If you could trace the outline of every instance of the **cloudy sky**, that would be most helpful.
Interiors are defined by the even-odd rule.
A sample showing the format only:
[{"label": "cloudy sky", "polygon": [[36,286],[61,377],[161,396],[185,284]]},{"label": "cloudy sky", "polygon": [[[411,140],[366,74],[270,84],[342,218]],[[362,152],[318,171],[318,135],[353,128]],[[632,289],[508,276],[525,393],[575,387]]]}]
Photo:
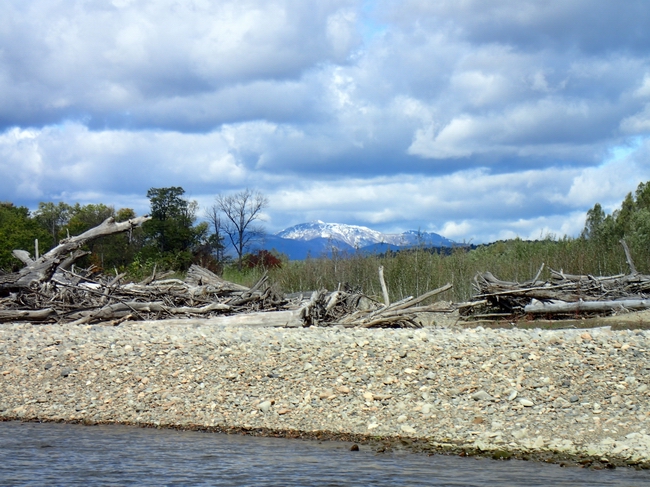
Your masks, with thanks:
[{"label": "cloudy sky", "polygon": [[584,225],[585,212],[598,201],[609,211],[642,181],[650,180],[650,7],[648,0],[400,0],[3,0],[0,11],[0,199],[35,208],[39,201],[102,203],[148,212],[147,190],[152,187],[181,186],[204,207],[211,205],[216,194],[257,188],[269,198],[265,224],[272,233],[295,224],[313,220],[364,225],[389,233],[413,229],[432,230],[457,241],[487,242],[502,238],[577,235]]}]

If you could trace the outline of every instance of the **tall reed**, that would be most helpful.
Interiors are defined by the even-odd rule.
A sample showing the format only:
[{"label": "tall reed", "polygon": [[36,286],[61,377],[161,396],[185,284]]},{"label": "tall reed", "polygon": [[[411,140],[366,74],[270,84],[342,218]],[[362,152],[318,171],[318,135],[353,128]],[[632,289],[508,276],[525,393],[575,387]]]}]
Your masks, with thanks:
[{"label": "tall reed", "polygon": [[[490,272],[501,280],[523,282],[534,278],[543,263],[542,279],[549,279],[551,269],[571,274],[612,275],[629,272],[628,267],[622,247],[605,247],[583,239],[547,239],[538,241],[508,240],[474,248],[458,247],[445,254],[422,248],[416,248],[388,254],[335,253],[326,257],[287,262],[282,268],[269,270],[269,278],[286,293],[322,289],[334,290],[344,286],[360,289],[368,295],[381,299],[381,289],[377,269],[382,266],[391,301],[399,300],[409,296],[416,296],[449,283],[455,287],[440,298],[458,302],[470,300],[474,293],[471,280],[479,272]],[[255,269],[242,272],[230,269],[223,274],[226,279],[250,286],[261,277],[263,270]],[[632,254],[638,270],[645,273],[650,272],[650,259],[647,252],[640,248],[632,248]]]}]

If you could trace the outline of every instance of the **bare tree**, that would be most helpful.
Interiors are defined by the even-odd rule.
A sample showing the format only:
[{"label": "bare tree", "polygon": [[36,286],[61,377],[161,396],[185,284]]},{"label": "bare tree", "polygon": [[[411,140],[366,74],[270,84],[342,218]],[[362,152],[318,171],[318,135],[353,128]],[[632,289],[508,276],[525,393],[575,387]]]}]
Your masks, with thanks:
[{"label": "bare tree", "polygon": [[216,199],[216,205],[225,217],[225,222],[223,222],[223,231],[227,235],[237,254],[238,260],[238,269],[242,270],[242,261],[244,253],[252,241],[260,237],[264,234],[264,229],[261,225],[256,225],[255,222],[260,219],[262,210],[268,205],[268,199],[261,193],[257,191],[253,191],[248,188],[233,195],[218,195]]},{"label": "bare tree", "polygon": [[215,203],[206,210],[205,214],[209,224],[212,226],[213,233],[208,240],[216,255],[216,259],[219,264],[223,263],[224,259],[224,226],[222,220],[221,210],[218,204]]}]

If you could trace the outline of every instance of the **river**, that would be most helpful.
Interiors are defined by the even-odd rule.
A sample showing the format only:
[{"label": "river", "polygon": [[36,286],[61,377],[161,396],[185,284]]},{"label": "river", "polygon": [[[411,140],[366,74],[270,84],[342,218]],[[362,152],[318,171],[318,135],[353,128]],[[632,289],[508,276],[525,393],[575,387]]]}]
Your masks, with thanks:
[{"label": "river", "polygon": [[174,486],[196,485],[215,486],[452,486],[499,487],[522,486],[610,486],[633,487],[650,485],[650,472],[627,469],[603,470],[599,471],[524,461],[500,461],[439,455],[432,456],[404,453],[376,453],[370,450],[350,451],[350,443],[294,440],[184,431],[147,429],[124,426],[87,426],[66,424],[5,422],[0,424],[0,486]]}]

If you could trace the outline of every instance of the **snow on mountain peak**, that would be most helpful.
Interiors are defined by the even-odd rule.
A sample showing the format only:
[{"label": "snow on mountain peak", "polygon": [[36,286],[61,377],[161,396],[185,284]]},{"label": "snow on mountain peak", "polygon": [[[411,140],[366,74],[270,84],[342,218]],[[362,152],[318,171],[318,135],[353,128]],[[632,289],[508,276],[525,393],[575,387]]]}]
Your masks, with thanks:
[{"label": "snow on mountain peak", "polygon": [[323,238],[341,241],[355,248],[359,248],[378,243],[391,243],[401,245],[402,235],[387,235],[363,226],[352,225],[333,223],[326,223],[318,220],[307,223],[300,224],[286,229],[276,234],[278,236],[284,238],[298,240],[307,241],[317,238]]}]

